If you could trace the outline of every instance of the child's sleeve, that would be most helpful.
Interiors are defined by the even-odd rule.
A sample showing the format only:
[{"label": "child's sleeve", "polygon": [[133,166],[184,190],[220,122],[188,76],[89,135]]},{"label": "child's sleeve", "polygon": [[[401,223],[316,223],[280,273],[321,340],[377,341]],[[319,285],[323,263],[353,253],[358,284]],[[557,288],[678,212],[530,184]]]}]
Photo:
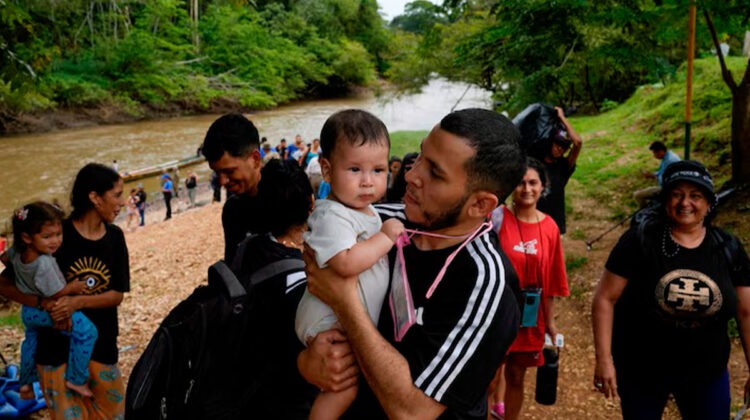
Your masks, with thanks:
[{"label": "child's sleeve", "polygon": [[66,282],[64,277],[60,270],[58,265],[54,257],[47,255],[43,255],[39,257],[39,263],[34,278],[35,287],[40,291],[43,297],[48,297],[54,295],[65,287]]},{"label": "child's sleeve", "polygon": [[308,245],[315,251],[316,257],[316,261],[320,267],[325,267],[327,262],[336,255],[341,252],[350,248],[357,243],[357,233],[354,228],[353,224],[349,221],[347,215],[334,206],[316,207],[308,221],[310,231],[305,240]]}]

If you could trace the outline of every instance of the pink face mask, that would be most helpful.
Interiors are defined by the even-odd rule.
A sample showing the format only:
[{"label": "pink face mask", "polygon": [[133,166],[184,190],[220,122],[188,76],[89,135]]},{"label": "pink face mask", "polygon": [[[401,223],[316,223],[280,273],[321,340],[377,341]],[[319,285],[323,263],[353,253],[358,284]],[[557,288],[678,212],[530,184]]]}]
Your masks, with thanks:
[{"label": "pink face mask", "polygon": [[459,252],[470,242],[475,238],[492,230],[492,223],[488,221],[483,223],[472,233],[460,236],[453,236],[437,234],[418,230],[405,229],[404,233],[396,239],[397,255],[394,268],[394,277],[391,283],[391,291],[389,297],[389,302],[394,324],[394,336],[396,341],[400,342],[406,334],[410,327],[416,323],[416,313],[406,272],[403,248],[411,243],[410,238],[415,235],[421,235],[447,239],[453,239],[466,238],[448,257],[426,294],[426,299],[430,298],[442,280],[448,267]]}]

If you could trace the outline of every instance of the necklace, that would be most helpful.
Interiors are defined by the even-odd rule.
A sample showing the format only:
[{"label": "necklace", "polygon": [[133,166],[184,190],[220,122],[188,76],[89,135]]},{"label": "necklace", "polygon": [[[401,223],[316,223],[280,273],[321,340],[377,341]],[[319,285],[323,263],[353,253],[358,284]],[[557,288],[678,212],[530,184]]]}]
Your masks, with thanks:
[{"label": "necklace", "polygon": [[[678,254],[681,248],[681,246],[674,240],[672,236],[671,227],[665,226],[663,231],[662,242],[662,252],[664,256],[668,258],[672,258]],[[667,238],[669,238],[669,242],[674,246],[674,250],[671,253],[667,251]]]}]

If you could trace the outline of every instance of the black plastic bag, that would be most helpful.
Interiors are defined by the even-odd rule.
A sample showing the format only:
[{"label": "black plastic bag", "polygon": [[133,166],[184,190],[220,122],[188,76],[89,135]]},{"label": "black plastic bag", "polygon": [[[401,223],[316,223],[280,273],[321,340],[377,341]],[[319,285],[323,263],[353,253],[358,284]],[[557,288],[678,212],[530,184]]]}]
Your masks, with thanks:
[{"label": "black plastic bag", "polygon": [[525,150],[528,155],[542,160],[548,153],[551,147],[552,141],[557,138],[563,138],[567,135],[554,107],[550,105],[541,103],[535,103],[528,106],[515,117],[512,121],[520,131],[521,135],[521,147]]}]

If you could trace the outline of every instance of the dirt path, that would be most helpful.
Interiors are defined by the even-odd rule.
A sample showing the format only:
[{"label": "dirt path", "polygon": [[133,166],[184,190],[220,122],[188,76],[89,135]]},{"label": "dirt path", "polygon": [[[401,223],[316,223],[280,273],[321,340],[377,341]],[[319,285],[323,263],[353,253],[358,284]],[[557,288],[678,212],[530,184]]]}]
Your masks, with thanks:
[{"label": "dirt path", "polygon": [[[198,285],[205,282],[207,266],[221,257],[223,246],[220,217],[221,204],[208,204],[204,196],[203,206],[178,213],[168,222],[158,222],[161,212],[151,215],[145,227],[126,233],[131,263],[131,289],[120,308],[121,335],[119,341],[123,374],[127,377],[157,325],[170,309],[187,296]],[[533,400],[535,374],[531,371],[527,379],[527,394],[523,418],[532,419],[605,419],[620,418],[619,406],[595,393],[591,385],[593,372],[594,356],[591,329],[590,305],[592,293],[610,249],[622,231],[618,229],[606,236],[588,252],[581,236],[591,238],[611,226],[600,203],[579,198],[570,216],[569,231],[563,242],[567,258],[581,261],[581,265],[569,273],[571,297],[562,300],[559,305],[558,326],[565,335],[566,346],[561,356],[558,398],[557,404],[549,407],[536,404]],[[1,327],[0,332],[0,351],[12,361],[18,362],[18,346],[23,336],[19,329]],[[746,374],[741,350],[735,342],[731,362],[733,401],[740,401],[741,384]],[[673,409],[669,409],[664,418],[679,418]]]}]

